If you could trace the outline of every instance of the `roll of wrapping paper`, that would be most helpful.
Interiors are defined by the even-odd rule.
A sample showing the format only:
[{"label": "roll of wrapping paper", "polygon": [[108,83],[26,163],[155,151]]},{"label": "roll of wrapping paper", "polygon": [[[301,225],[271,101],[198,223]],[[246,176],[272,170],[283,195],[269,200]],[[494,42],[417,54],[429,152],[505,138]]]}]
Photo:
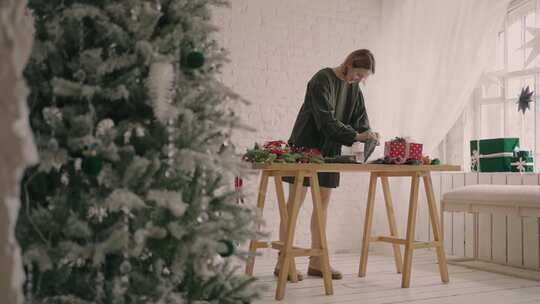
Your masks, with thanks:
[{"label": "roll of wrapping paper", "polygon": [[374,139],[368,139],[364,144],[364,163],[366,163],[368,159],[374,151],[376,147],[377,146],[379,145],[379,141]]}]

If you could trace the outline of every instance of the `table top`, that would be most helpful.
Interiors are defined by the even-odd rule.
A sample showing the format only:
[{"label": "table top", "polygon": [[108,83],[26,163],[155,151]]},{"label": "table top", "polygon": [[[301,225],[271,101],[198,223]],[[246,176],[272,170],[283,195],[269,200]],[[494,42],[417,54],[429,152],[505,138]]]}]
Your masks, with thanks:
[{"label": "table top", "polygon": [[322,164],[308,163],[276,163],[270,164],[254,163],[252,166],[253,169],[276,171],[300,171],[335,172],[420,172],[443,171],[461,171],[461,167],[456,165],[447,165],[443,164],[439,165],[398,165],[376,164],[365,164],[343,163],[326,163]]}]

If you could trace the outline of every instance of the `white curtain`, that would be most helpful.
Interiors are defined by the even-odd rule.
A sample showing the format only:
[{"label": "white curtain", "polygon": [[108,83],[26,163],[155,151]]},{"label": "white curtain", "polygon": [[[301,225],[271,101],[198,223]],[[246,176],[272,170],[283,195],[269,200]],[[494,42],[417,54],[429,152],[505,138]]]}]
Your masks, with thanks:
[{"label": "white curtain", "polygon": [[429,154],[440,142],[456,121],[471,98],[473,90],[491,58],[495,49],[497,33],[502,28],[505,14],[510,0],[384,0],[382,5],[381,38],[375,54],[377,61],[377,68],[373,83],[373,98],[367,100],[368,111],[374,129],[381,132],[384,140],[396,136],[405,136],[410,137],[424,144],[424,151]]}]

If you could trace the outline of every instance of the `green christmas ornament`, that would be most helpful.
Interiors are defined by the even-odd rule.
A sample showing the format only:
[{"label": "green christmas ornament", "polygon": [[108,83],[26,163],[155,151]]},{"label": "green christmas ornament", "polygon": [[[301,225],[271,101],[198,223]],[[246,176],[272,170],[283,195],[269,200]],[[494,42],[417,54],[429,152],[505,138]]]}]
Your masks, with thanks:
[{"label": "green christmas ornament", "polygon": [[99,157],[95,156],[88,156],[83,159],[81,167],[83,172],[90,176],[97,177],[101,171],[103,164],[102,160]]},{"label": "green christmas ornament", "polygon": [[199,68],[203,66],[205,62],[205,58],[203,53],[194,51],[188,54],[185,59],[184,64],[187,68],[195,69]]},{"label": "green christmas ornament", "polygon": [[440,160],[436,158],[431,161],[431,165],[440,165]]},{"label": "green christmas ornament", "polygon": [[235,250],[235,248],[233,242],[229,240],[221,240],[220,242],[219,240],[218,252],[221,257],[228,257],[232,256]]}]

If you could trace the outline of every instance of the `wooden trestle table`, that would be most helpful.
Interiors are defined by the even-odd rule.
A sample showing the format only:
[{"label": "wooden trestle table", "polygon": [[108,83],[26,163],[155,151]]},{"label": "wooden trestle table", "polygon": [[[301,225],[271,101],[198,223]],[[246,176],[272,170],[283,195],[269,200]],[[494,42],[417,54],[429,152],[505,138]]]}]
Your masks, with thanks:
[{"label": "wooden trestle table", "polygon": [[[366,277],[366,272],[369,246],[371,242],[385,242],[392,243],[397,273],[402,273],[402,288],[408,288],[410,284],[412,258],[414,249],[435,247],[442,282],[449,282],[447,263],[443,246],[443,240],[431,176],[431,171],[459,171],[461,166],[445,165],[396,165],[374,164],[293,164],[276,163],[272,164],[254,164],[253,168],[261,171],[261,177],[259,189],[257,206],[262,214],[270,176],[274,178],[281,221],[286,223],[286,236],[284,241],[262,242],[258,240],[251,240],[249,249],[251,254],[246,266],[246,274],[252,275],[255,261],[255,251],[260,248],[272,248],[280,251],[279,259],[280,271],[275,296],[278,301],[284,298],[288,274],[293,282],[298,282],[294,258],[300,256],[320,256],[322,261],[322,268],[325,293],[331,295],[333,291],[326,236],[322,221],[321,198],[317,172],[370,172],[370,179],[364,225],[361,254],[358,273],[359,277]],[[320,248],[301,248],[293,246],[296,224],[301,203],[300,199],[302,187],[302,181],[306,176],[310,181],[312,198],[317,229],[322,242]],[[411,177],[411,182],[406,237],[402,239],[398,237],[396,222],[388,177]],[[414,239],[417,210],[418,193],[420,179],[423,179],[434,238],[434,241],[418,241]],[[380,178],[385,201],[390,234],[386,236],[371,236],[376,187],[378,178]],[[295,176],[292,195],[292,206],[287,210],[282,180],[282,176]],[[400,244],[405,246],[404,260],[401,256]]]}]

